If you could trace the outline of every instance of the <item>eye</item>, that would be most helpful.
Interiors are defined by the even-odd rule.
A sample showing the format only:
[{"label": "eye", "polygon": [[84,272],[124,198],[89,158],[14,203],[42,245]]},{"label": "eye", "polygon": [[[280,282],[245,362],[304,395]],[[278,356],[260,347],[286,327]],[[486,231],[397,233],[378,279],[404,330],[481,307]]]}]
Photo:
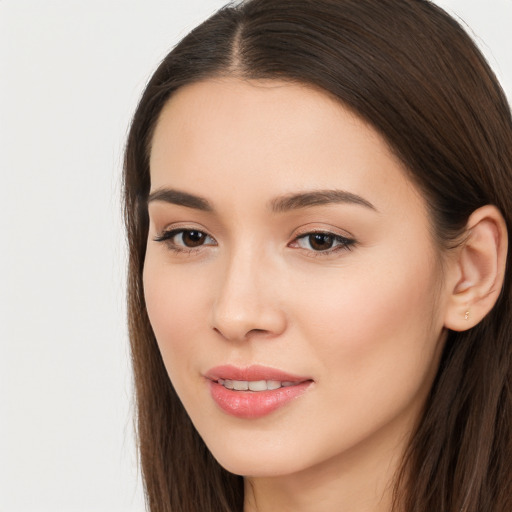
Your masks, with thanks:
[{"label": "eye", "polygon": [[199,230],[191,229],[175,229],[166,231],[153,239],[157,242],[166,242],[170,248],[177,251],[198,248],[205,245],[217,245],[215,240],[206,233]]},{"label": "eye", "polygon": [[346,249],[350,249],[350,246],[354,244],[355,240],[351,239],[329,232],[314,232],[312,233],[307,233],[296,238],[294,243],[300,248],[321,253],[330,253],[337,250]]}]

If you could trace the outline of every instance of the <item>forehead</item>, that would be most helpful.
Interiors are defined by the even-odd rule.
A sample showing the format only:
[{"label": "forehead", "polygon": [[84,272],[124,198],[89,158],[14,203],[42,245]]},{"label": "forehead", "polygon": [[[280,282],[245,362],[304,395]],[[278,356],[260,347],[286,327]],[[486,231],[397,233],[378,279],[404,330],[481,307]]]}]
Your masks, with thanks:
[{"label": "forehead", "polygon": [[216,196],[237,195],[241,205],[258,200],[267,202],[270,196],[314,189],[342,189],[360,195],[381,206],[394,201],[396,207],[407,208],[411,200],[423,207],[423,200],[406,175],[404,167],[391,151],[383,138],[374,129],[329,95],[307,86],[277,81],[249,81],[228,78],[199,82],[179,89],[164,107],[155,130],[150,159],[152,190],[168,186],[209,196],[215,201]]}]

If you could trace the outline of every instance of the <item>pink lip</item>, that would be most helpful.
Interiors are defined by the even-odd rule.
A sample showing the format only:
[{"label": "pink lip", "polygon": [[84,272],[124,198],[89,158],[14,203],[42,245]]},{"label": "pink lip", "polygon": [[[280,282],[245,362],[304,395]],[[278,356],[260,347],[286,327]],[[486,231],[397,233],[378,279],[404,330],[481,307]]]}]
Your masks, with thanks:
[{"label": "pink lip", "polygon": [[214,380],[223,379],[248,381],[269,380],[292,382],[300,382],[310,380],[309,377],[306,377],[294,375],[272,368],[259,365],[253,365],[243,368],[236,367],[231,365],[224,365],[211,368],[205,375],[207,379]]},{"label": "pink lip", "polygon": [[[229,365],[214,367],[204,375],[208,381],[212,398],[223,411],[236,417],[247,419],[259,418],[269,414],[303,394],[312,383],[310,378],[293,375],[282,371],[267,367],[255,365],[244,368],[240,368]],[[219,379],[228,380],[250,381],[269,380],[295,383],[294,385],[272,390],[255,392],[249,391],[237,391],[228,389],[217,382]]]}]

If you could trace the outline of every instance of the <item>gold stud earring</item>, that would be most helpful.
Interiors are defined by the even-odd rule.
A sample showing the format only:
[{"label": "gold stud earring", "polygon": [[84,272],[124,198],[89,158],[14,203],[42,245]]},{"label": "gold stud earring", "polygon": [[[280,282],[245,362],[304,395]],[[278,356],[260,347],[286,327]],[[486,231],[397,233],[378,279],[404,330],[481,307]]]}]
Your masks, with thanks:
[{"label": "gold stud earring", "polygon": [[464,317],[464,318],[466,321],[469,320],[470,313],[469,310],[465,312]]}]

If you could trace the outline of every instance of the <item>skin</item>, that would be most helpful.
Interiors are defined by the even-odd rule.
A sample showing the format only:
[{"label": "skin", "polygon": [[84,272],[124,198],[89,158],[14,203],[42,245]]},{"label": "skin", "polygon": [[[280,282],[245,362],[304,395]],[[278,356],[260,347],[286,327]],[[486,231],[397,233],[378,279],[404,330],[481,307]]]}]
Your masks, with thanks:
[{"label": "skin", "polygon": [[[215,457],[229,471],[246,476],[246,512],[274,510],[289,511],[389,511],[392,480],[408,438],[419,417],[436,372],[445,336],[443,324],[453,283],[448,272],[440,270],[444,259],[433,238],[425,201],[407,177],[404,168],[377,132],[324,93],[302,85],[226,78],[188,85],[174,94],[162,112],[154,135],[150,161],[152,194],[170,188],[207,199],[212,211],[155,199],[149,202],[150,225],[144,271],[144,288],[148,312],[169,376],[196,428]],[[242,419],[224,413],[211,398],[205,374],[212,367],[226,364],[243,367],[256,363],[313,379],[306,393],[274,412],[259,419]],[[361,197],[368,205],[344,201],[274,212],[270,206],[276,198],[316,190],[342,190]],[[354,241],[347,247],[338,238],[332,251],[314,250],[307,233],[326,232]],[[178,234],[166,241],[154,240],[170,229],[199,230],[207,235],[197,247],[185,247],[188,238]]]}]

